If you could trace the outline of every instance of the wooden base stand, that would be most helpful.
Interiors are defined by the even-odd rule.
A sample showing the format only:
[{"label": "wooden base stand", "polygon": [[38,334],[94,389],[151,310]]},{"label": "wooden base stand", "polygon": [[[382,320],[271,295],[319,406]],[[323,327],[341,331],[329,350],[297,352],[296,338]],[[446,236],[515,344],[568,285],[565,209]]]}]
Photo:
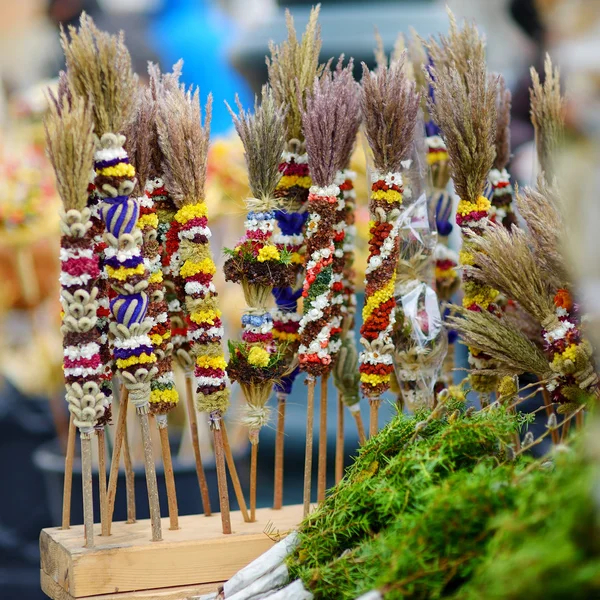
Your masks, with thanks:
[{"label": "wooden base stand", "polygon": [[[268,549],[278,540],[273,537],[278,533],[283,535],[296,528],[302,518],[303,506],[284,506],[281,510],[257,509],[255,523],[245,523],[240,512],[231,512],[232,535],[222,535],[220,518],[207,518],[203,515],[180,516],[180,530],[172,531],[168,529],[168,518],[163,519],[164,538],[160,544],[151,542],[151,528],[148,520],[140,520],[133,524],[113,523],[111,537],[96,537],[96,545],[89,549],[84,547],[83,525],[76,525],[65,531],[58,528],[43,529],[40,536],[41,570],[42,589],[52,600],[182,600],[192,595],[216,590],[217,586]],[[100,524],[94,527],[100,533]]]}]

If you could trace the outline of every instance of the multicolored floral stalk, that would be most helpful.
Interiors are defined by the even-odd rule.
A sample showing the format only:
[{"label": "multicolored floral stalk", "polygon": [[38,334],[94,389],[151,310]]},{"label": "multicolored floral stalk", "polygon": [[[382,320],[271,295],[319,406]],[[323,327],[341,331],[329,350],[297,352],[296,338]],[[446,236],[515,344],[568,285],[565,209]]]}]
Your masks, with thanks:
[{"label": "multicolored floral stalk", "polygon": [[[291,14],[286,10],[286,21],[289,38],[280,45],[270,44],[271,59],[267,59],[269,80],[277,104],[286,111],[287,142],[279,164],[281,175],[275,194],[279,201],[275,214],[279,230],[274,236],[274,242],[280,250],[286,250],[292,255],[288,269],[293,273],[292,282],[287,288],[273,287],[276,307],[273,311],[273,334],[276,341],[287,344],[288,361],[292,366],[299,346],[299,329],[301,316],[297,311],[297,301],[301,293],[298,289],[303,275],[305,247],[304,229],[308,215],[306,204],[312,183],[302,128],[300,105],[314,79],[322,70],[318,62],[321,45],[318,17],[320,10],[319,5],[311,11],[302,40],[298,41]],[[291,391],[300,369],[294,368],[274,386],[282,402]],[[297,95],[297,89],[301,90],[300,102]]]},{"label": "multicolored floral stalk", "polygon": [[191,354],[195,361],[194,370],[197,388],[196,406],[199,411],[210,413],[212,426],[219,428],[218,421],[229,405],[229,391],[222,345],[223,329],[218,302],[218,294],[212,279],[216,271],[210,247],[211,232],[208,223],[208,213],[204,195],[212,102],[212,96],[208,97],[205,109],[205,118],[202,126],[199,92],[186,92],[183,87],[176,87],[160,98],[157,125],[161,147],[167,167],[163,177],[166,186],[178,207],[167,237],[167,253],[169,253],[169,237],[173,231],[178,231],[179,249],[171,255],[171,259],[180,260],[179,276],[183,279],[187,318],[188,338],[191,343]]},{"label": "multicolored floral stalk", "polygon": [[[457,55],[460,50],[467,54],[471,63],[459,67],[450,60],[443,60],[448,42],[443,37],[440,46],[433,40],[429,47],[434,56],[434,65],[430,70],[429,78],[435,94],[435,102],[429,102],[430,111],[441,130],[448,150],[450,170],[459,199],[456,221],[463,232],[470,232],[470,236],[463,235],[463,247],[459,255],[460,264],[464,266],[473,265],[471,242],[475,236],[481,236],[490,224],[491,203],[483,194],[487,176],[493,164],[495,153],[495,131],[497,119],[497,81],[487,77],[483,41],[474,26],[467,24],[460,32],[452,20],[451,35]],[[466,268],[463,272],[463,305],[467,310],[498,312],[496,301],[499,292],[471,274]],[[473,389],[486,395],[495,390],[498,382],[495,376],[474,374],[471,379]],[[477,370],[493,369],[493,359],[474,347],[469,354],[469,364]]]},{"label": "multicolored floral stalk", "polygon": [[[250,189],[254,197],[246,200],[248,212],[244,225],[245,235],[232,250],[226,250],[229,256],[224,268],[226,279],[242,285],[247,308],[242,317],[243,332],[241,342],[229,341],[230,357],[228,372],[230,378],[240,384],[247,404],[244,416],[252,446],[251,477],[251,521],[256,517],[257,448],[260,430],[269,420],[270,411],[267,404],[274,382],[279,381],[287,369],[286,344],[280,342],[277,348],[273,336],[273,318],[267,306],[273,288],[286,289],[295,282],[296,274],[289,268],[291,253],[285,248],[280,249],[271,241],[275,223],[275,189],[281,177],[278,166],[285,142],[285,110],[278,106],[270,87],[263,86],[260,107],[255,99],[254,114],[245,111],[236,97],[238,115],[229,108],[237,132],[244,146]],[[281,481],[283,464],[278,474]],[[278,429],[278,435],[284,433]]]},{"label": "multicolored floral stalk", "polygon": [[[361,101],[367,139],[373,153],[374,167],[370,175],[371,195],[369,206],[371,217],[368,261],[366,270],[365,289],[365,304],[363,308],[363,324],[361,328],[361,342],[364,348],[360,356],[361,389],[374,406],[378,406],[381,394],[389,389],[393,368],[393,353],[392,332],[394,327],[396,302],[394,297],[397,267],[399,258],[399,218],[403,195],[403,182],[400,170],[402,161],[408,157],[414,132],[419,102],[414,83],[409,81],[404,73],[404,57],[388,67],[382,66],[375,72],[370,72],[364,64]],[[388,115],[385,120],[381,119],[382,114]]]}]

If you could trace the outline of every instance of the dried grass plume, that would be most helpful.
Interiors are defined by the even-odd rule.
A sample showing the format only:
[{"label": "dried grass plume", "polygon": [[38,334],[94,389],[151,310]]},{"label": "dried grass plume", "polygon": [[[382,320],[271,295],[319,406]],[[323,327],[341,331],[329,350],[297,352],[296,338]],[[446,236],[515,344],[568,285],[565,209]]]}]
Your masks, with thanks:
[{"label": "dried grass plume", "polygon": [[319,56],[322,43],[318,21],[320,9],[320,4],[312,8],[306,28],[301,40],[298,41],[293,18],[286,8],[286,21],[288,37],[282,44],[278,45],[271,42],[269,46],[271,58],[266,58],[269,80],[276,100],[279,106],[287,108],[286,123],[288,138],[302,140],[302,120],[300,112],[300,106],[303,102],[298,103],[297,90],[301,91],[303,101],[307,90],[312,86],[315,76],[319,76],[324,68],[319,66]]},{"label": "dried grass plume", "polygon": [[56,96],[49,92],[49,107],[44,119],[44,123],[48,156],[55,172],[57,189],[66,211],[72,209],[81,210],[86,206],[88,194],[87,190],[94,157],[95,144],[94,139],[94,125],[91,108],[83,97],[72,97],[64,92],[61,97],[60,93]]},{"label": "dried grass plume", "polygon": [[403,160],[409,155],[416,125],[420,96],[416,89],[416,84],[407,77],[404,67],[406,59],[406,50],[401,57],[389,67],[383,66],[371,72],[363,62],[362,92],[360,97],[366,136],[374,156],[375,168],[382,172],[398,171]]},{"label": "dried grass plume", "polygon": [[61,42],[65,55],[69,84],[74,94],[90,99],[92,103],[96,134],[100,137],[107,132],[120,133],[127,121],[134,106],[135,93],[137,85],[137,78],[132,70],[130,55],[125,45],[123,31],[116,35],[111,35],[98,29],[91,18],[84,12],[80,19],[79,29],[69,25],[68,34],[62,28],[61,33]]},{"label": "dried grass plume", "polygon": [[530,88],[530,111],[532,123],[534,127],[538,160],[542,171],[550,178],[553,171],[553,156],[563,140],[566,103],[565,98],[561,95],[560,82],[560,73],[558,68],[553,66],[550,57],[547,53],[544,65],[544,80],[543,85],[535,68],[531,67],[532,88]]},{"label": "dried grass plume", "polygon": [[238,97],[236,95],[237,115],[226,102],[237,132],[244,146],[250,189],[255,198],[261,202],[263,211],[272,208],[272,195],[281,177],[278,166],[286,144],[285,109],[276,103],[272,90],[269,86],[263,86],[261,94],[261,104],[255,97],[254,114],[244,110]]},{"label": "dried grass plume", "polygon": [[510,136],[510,117],[512,101],[512,96],[510,90],[506,88],[505,78],[501,75],[496,76],[498,80],[496,104],[497,115],[495,145],[496,155],[494,161],[494,168],[501,170],[507,167],[510,160],[511,147]]},{"label": "dried grass plume", "polygon": [[[448,149],[450,170],[459,197],[466,201],[475,202],[483,192],[487,176],[494,163],[497,117],[496,103],[497,91],[497,78],[488,77],[481,38],[477,37],[480,50],[464,58],[469,62],[463,66],[462,73],[452,62],[436,61],[434,56],[434,65],[428,72],[428,77],[434,91],[435,102],[429,99],[428,106],[433,119],[441,130]],[[477,30],[465,24],[468,33],[467,40],[477,35]],[[459,40],[463,38],[457,34]]]},{"label": "dried grass plume", "polygon": [[178,206],[195,203],[204,199],[212,108],[212,94],[209,94],[205,107],[203,124],[198,88],[192,93],[191,89],[187,91],[182,84],[168,91],[158,99],[157,127],[160,145],[164,158],[162,169],[166,186]]},{"label": "dried grass plume", "polygon": [[346,67],[342,67],[342,56],[335,74],[328,70],[320,79],[315,77],[311,91],[306,95],[305,104],[301,107],[302,125],[305,138],[311,176],[314,183],[318,186],[324,187],[333,183],[336,172],[344,168],[347,160],[348,150],[352,148],[360,119],[360,108],[357,84],[353,77],[353,63],[352,58]]}]

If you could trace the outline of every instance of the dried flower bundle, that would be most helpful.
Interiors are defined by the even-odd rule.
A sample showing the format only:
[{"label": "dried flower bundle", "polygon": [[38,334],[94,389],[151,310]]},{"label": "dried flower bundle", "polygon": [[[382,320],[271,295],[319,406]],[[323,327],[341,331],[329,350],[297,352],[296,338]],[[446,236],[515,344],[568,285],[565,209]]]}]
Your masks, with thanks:
[{"label": "dried flower bundle", "polygon": [[183,86],[177,86],[159,97],[157,125],[160,146],[164,154],[163,172],[166,186],[179,208],[170,227],[178,231],[180,265],[178,274],[184,281],[187,322],[197,386],[196,404],[199,411],[211,414],[215,423],[228,407],[230,390],[227,385],[226,366],[222,345],[223,330],[217,292],[214,286],[213,279],[216,269],[209,242],[211,234],[208,224],[208,211],[204,199],[212,101],[211,94],[207,99],[203,124],[198,89],[186,91]]},{"label": "dried flower bundle", "polygon": [[[323,69],[319,64],[319,56],[322,44],[318,22],[320,4],[311,9],[308,22],[301,41],[298,41],[293,18],[286,8],[286,22],[288,37],[281,45],[269,44],[271,58],[266,59],[268,70],[269,82],[272,88],[276,102],[281,107],[287,107],[286,120],[286,127],[289,139],[303,140],[301,109],[307,90],[311,87],[315,77],[320,75]],[[299,89],[301,94],[300,101],[297,93]]]},{"label": "dried flower bundle", "polygon": [[560,73],[558,68],[553,66],[550,56],[546,55],[544,66],[544,83],[541,83],[539,75],[533,66],[531,68],[532,88],[530,88],[530,99],[531,105],[530,112],[535,131],[537,155],[541,170],[549,180],[553,174],[553,159],[556,151],[563,141],[566,104],[565,99],[561,94],[560,83]]},{"label": "dried flower bundle", "polygon": [[369,255],[366,272],[365,305],[363,309],[363,324],[361,328],[361,340],[364,350],[360,356],[361,383],[363,392],[373,403],[377,403],[382,393],[389,389],[393,369],[392,360],[393,345],[391,337],[394,325],[396,271],[399,257],[399,219],[403,196],[402,161],[410,156],[419,105],[419,95],[415,90],[415,82],[409,81],[403,68],[406,57],[405,51],[402,58],[389,67],[383,67],[373,74],[363,65],[361,104],[365,121],[366,137],[373,152],[375,169],[371,175],[371,196],[369,206],[372,223],[370,230]]},{"label": "dried flower bundle", "polygon": [[82,97],[92,99],[92,108],[94,116],[96,133],[99,137],[108,132],[116,133],[121,131],[127,122],[134,107],[135,92],[137,85],[137,78],[132,71],[130,55],[124,43],[124,36],[122,32],[117,36],[111,35],[98,29],[91,18],[84,12],[81,17],[79,29],[69,25],[68,34],[61,30],[61,44],[65,55],[68,79],[73,93]]}]

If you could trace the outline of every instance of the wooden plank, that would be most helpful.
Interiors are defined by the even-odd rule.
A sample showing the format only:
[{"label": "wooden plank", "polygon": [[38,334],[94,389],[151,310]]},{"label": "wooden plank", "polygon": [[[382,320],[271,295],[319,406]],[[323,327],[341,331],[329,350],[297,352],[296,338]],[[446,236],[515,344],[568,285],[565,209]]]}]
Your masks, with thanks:
[{"label": "wooden plank", "polygon": [[186,600],[192,596],[206,594],[217,591],[218,587],[224,582],[219,582],[199,585],[153,590],[149,590],[111,594],[96,596],[88,596],[84,598],[77,599],[72,596],[62,588],[51,578],[43,571],[40,571],[41,583],[41,589],[48,596],[54,600]]},{"label": "wooden plank", "polygon": [[100,525],[97,526],[95,547],[90,549],[83,547],[83,526],[75,526],[66,531],[56,528],[42,530],[40,538],[41,568],[46,575],[73,598],[83,598],[109,594],[195,585],[227,580],[237,571],[272,546],[274,540],[265,533],[265,528],[284,534],[295,528],[302,518],[302,506],[288,506],[274,512],[271,508],[257,510],[257,522],[244,524],[240,511],[231,514],[233,534],[222,535],[220,515],[216,514],[208,518],[203,515],[184,516],[180,518],[180,529],[175,531],[168,530],[168,518],[164,519],[164,540],[152,543],[149,519],[130,524],[114,522],[111,536],[107,538],[100,537]]}]

